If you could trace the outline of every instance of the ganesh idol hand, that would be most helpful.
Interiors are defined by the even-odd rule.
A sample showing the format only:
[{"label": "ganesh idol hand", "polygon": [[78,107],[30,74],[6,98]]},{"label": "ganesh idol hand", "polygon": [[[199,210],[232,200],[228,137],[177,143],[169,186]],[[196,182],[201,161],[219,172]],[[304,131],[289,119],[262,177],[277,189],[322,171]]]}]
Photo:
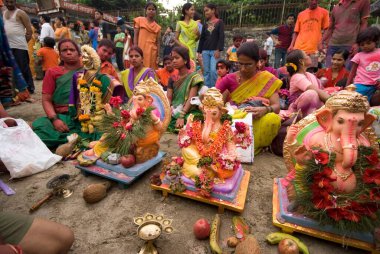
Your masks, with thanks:
[{"label": "ganesh idol hand", "polygon": [[181,129],[184,125],[184,119],[182,118],[178,118],[176,122],[175,128],[176,127],[177,129]]}]

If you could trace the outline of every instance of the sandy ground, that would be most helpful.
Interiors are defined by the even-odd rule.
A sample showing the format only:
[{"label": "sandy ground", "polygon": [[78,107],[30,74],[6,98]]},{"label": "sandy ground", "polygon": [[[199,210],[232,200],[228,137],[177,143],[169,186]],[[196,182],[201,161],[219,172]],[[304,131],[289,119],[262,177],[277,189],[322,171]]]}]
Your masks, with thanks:
[{"label": "sandy ground", "polygon": [[[150,189],[149,178],[152,174],[160,171],[160,165],[153,168],[127,189],[120,189],[116,186],[110,190],[107,197],[99,203],[91,205],[85,203],[82,197],[82,193],[85,187],[92,183],[102,182],[104,179],[94,176],[85,177],[70,162],[60,163],[42,173],[19,180],[8,182],[9,175],[1,175],[0,178],[16,191],[16,195],[9,197],[0,193],[0,209],[13,211],[26,214],[31,206],[49,192],[45,186],[48,180],[57,175],[64,173],[70,174],[72,178],[70,185],[74,192],[72,196],[67,199],[55,199],[42,206],[34,215],[62,223],[70,227],[74,231],[76,239],[70,253],[86,254],[103,253],[123,254],[137,253],[143,242],[137,238],[136,231],[137,227],[133,223],[133,218],[147,213],[162,214],[173,220],[174,233],[167,235],[163,234],[156,242],[160,254],[205,253],[211,253],[208,241],[200,241],[195,239],[192,232],[193,223],[199,218],[207,218],[210,222],[218,211],[216,207],[174,196],[170,196],[164,201],[161,193]],[[244,169],[251,171],[251,177],[245,209],[242,215],[252,227],[252,232],[258,240],[264,253],[277,253],[277,246],[271,246],[265,242],[265,235],[279,230],[271,224],[272,210],[272,188],[273,178],[285,175],[286,171],[282,158],[268,153],[257,156],[253,165],[244,165]],[[343,248],[341,245],[298,234],[294,234],[305,242],[312,254],[335,253],[333,254],[366,253],[353,248]],[[32,96],[37,100],[33,104],[25,103],[19,106],[9,109],[9,113],[15,117],[31,121],[44,114],[41,104],[41,82],[36,82],[37,94]],[[226,211],[221,217],[220,243],[228,253],[233,253],[226,248],[226,239],[233,234],[231,218],[237,213]],[[161,140],[162,150],[167,152],[169,157],[178,154],[175,135],[165,134]]]}]

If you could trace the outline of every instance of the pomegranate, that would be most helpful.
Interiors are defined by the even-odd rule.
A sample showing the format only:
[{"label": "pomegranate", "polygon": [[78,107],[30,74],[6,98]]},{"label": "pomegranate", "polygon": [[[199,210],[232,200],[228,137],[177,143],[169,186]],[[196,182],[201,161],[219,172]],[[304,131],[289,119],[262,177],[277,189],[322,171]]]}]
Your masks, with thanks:
[{"label": "pomegranate", "polygon": [[285,239],[281,240],[278,246],[278,249],[280,254],[299,254],[299,250],[298,246],[294,240],[290,239]]},{"label": "pomegranate", "polygon": [[120,163],[121,163],[123,167],[128,168],[134,166],[136,162],[135,157],[134,155],[130,154],[123,156],[120,158]]},{"label": "pomegranate", "polygon": [[197,220],[194,225],[193,227],[193,231],[196,238],[200,240],[206,239],[209,237],[210,233],[210,225],[208,221],[206,219],[202,218],[198,220]]}]

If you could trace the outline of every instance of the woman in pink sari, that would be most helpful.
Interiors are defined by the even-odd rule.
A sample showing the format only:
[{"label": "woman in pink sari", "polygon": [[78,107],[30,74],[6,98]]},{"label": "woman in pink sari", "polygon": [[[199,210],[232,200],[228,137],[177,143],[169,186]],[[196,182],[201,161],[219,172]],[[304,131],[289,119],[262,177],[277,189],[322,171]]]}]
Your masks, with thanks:
[{"label": "woman in pink sari", "polygon": [[288,110],[283,110],[279,113],[284,120],[290,117],[292,113],[298,112],[302,113],[301,117],[303,118],[313,112],[317,109],[324,105],[324,102],[329,98],[329,94],[321,89],[321,85],[318,79],[312,74],[306,71],[306,70],[311,63],[311,58],[301,50],[292,50],[287,56],[287,61],[286,66],[288,71],[290,75],[290,87],[289,89],[290,93],[289,100],[290,105]]}]

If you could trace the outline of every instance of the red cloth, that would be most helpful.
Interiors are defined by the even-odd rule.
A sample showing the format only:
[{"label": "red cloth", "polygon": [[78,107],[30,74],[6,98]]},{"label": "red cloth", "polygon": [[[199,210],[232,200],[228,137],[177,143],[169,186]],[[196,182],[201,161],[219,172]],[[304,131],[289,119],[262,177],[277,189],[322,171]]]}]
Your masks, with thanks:
[{"label": "red cloth", "polygon": [[319,79],[323,77],[327,78],[328,81],[327,82],[324,86],[325,88],[330,87],[334,87],[339,81],[343,79],[348,78],[349,72],[343,67],[340,71],[337,77],[333,80],[332,77],[332,69],[330,68],[324,69],[320,69],[316,74],[317,78]]}]

